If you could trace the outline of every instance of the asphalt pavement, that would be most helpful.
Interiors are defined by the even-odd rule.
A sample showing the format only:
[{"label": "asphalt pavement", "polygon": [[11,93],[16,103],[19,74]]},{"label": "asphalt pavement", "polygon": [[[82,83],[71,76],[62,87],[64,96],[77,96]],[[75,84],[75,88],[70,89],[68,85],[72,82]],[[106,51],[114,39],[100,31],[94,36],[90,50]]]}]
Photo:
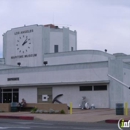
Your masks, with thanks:
[{"label": "asphalt pavement", "polygon": [[[28,112],[8,112],[0,113],[0,130],[22,130],[26,129],[31,130],[119,130],[117,121],[122,118],[122,119],[126,119],[128,120],[130,119],[130,115],[127,116],[123,115],[117,115],[115,114],[115,110],[109,109],[101,109],[89,110],[73,109],[73,114],[50,114],[38,113],[36,114]],[[115,124],[114,124],[106,123],[106,120],[112,121],[110,122],[113,123],[113,121],[116,121]]]},{"label": "asphalt pavement", "polygon": [[[75,122],[88,122],[86,123],[90,122],[92,123],[103,121],[112,122],[110,123],[114,122],[117,123],[120,118],[121,120],[121,118],[126,120],[130,120],[130,115],[127,116],[123,115],[116,115],[116,114],[115,110],[111,109],[101,109],[89,110],[73,109],[73,114],[50,114],[38,113],[22,112],[8,112],[0,113],[0,119],[3,118],[10,119],[8,118],[15,119],[23,119],[27,120],[40,119],[44,121],[58,121]],[[130,114],[130,111],[129,112]]]},{"label": "asphalt pavement", "polygon": [[37,120],[29,121],[21,120],[1,119],[0,120],[0,130],[27,130],[25,129],[32,130],[119,130],[116,124],[108,124],[103,122],[97,123],[88,123],[66,122],[49,121]]}]

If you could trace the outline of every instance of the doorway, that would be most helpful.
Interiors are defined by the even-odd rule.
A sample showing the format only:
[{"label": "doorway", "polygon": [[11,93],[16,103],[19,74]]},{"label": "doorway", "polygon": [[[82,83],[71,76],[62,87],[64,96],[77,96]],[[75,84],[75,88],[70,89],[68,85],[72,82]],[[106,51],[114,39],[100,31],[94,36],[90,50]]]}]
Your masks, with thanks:
[{"label": "doorway", "polygon": [[2,89],[1,94],[2,92],[1,96],[2,94],[2,103],[7,103],[16,102],[20,101],[18,100],[19,98],[19,89]]}]

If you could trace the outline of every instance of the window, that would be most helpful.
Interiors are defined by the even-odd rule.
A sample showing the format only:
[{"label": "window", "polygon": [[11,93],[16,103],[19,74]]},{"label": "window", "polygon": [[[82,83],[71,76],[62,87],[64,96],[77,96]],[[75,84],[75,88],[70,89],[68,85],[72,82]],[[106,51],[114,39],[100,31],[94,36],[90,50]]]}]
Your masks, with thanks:
[{"label": "window", "polygon": [[13,102],[18,102],[19,94],[20,93],[13,93]]},{"label": "window", "polygon": [[81,86],[79,87],[80,91],[92,91],[92,86]]},{"label": "window", "polygon": [[6,103],[17,102],[19,101],[19,89],[2,89],[1,98],[2,96],[1,100],[2,98],[2,103]]},{"label": "window", "polygon": [[12,101],[12,93],[3,93],[3,103],[11,103]]},{"label": "window", "polygon": [[58,45],[54,45],[54,52],[57,53],[58,51]]},{"label": "window", "polygon": [[73,47],[71,47],[71,51],[73,51]]},{"label": "window", "polygon": [[18,92],[20,90],[18,89],[13,89],[13,92]]},{"label": "window", "polygon": [[107,85],[95,85],[94,87],[94,91],[107,90]]},{"label": "window", "polygon": [[12,92],[12,89],[3,89],[3,92]]}]

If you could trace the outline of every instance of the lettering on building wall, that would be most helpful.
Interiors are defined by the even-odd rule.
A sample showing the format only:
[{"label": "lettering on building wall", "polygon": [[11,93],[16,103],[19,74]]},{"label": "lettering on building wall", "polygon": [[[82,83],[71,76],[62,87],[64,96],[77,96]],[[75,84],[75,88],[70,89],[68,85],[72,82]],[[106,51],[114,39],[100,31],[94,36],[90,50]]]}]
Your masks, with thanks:
[{"label": "lettering on building wall", "polygon": [[19,78],[17,77],[13,77],[15,78],[7,78],[7,81],[19,81]]},{"label": "lettering on building wall", "polygon": [[14,36],[15,35],[26,33],[30,33],[33,32],[33,29],[29,29],[31,30],[20,31],[14,32]]},{"label": "lettering on building wall", "polygon": [[38,55],[36,54],[31,54],[27,55],[24,55],[12,56],[11,59],[22,58],[35,57]]}]

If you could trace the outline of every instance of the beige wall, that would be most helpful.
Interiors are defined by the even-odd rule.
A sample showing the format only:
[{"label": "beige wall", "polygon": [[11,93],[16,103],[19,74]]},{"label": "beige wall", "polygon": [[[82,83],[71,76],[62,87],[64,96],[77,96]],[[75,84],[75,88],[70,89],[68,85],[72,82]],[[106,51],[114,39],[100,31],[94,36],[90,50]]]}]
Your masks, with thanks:
[{"label": "beige wall", "polygon": [[27,106],[30,107],[35,107],[42,110],[46,110],[49,111],[49,109],[52,109],[56,111],[57,110],[62,111],[60,110],[64,110],[66,114],[68,113],[68,109],[67,104],[60,104],[46,103],[27,103]]},{"label": "beige wall", "polygon": [[[59,104],[45,103],[27,103],[27,107],[36,107],[36,108],[49,111],[49,109],[57,110],[62,111],[60,110],[64,110],[66,114],[68,113],[68,109],[67,104]],[[10,103],[0,103],[0,110],[2,110],[6,112],[9,112],[11,109]]]},{"label": "beige wall", "polygon": [[0,103],[0,110],[7,112],[9,112],[11,107],[10,104],[11,103]]}]

